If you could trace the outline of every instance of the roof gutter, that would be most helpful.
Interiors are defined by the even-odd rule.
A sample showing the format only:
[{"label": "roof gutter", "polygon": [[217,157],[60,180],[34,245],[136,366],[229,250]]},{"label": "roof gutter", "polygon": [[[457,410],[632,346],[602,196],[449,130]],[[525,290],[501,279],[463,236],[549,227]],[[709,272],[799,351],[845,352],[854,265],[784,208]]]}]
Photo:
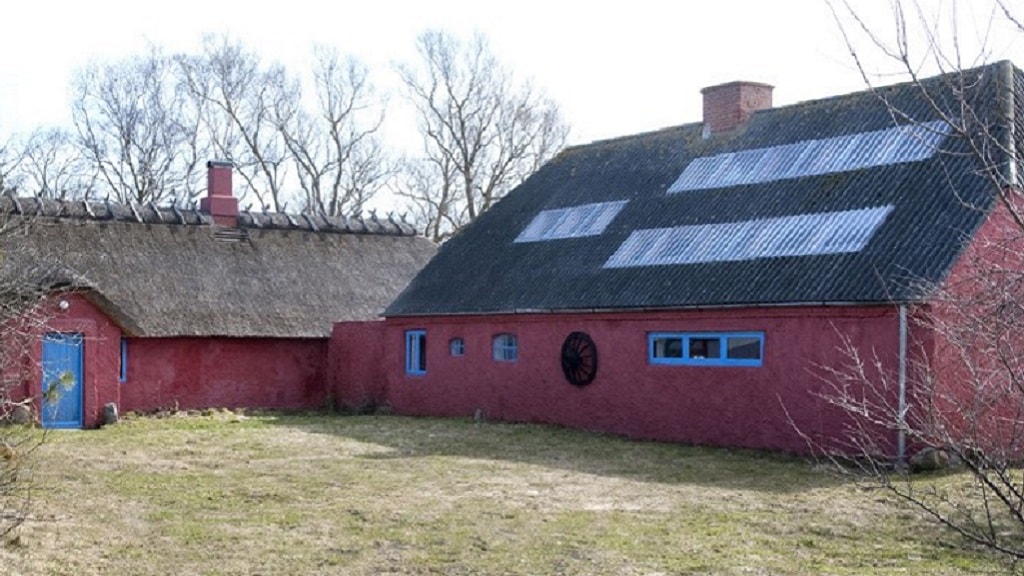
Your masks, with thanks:
[{"label": "roof gutter", "polygon": [[823,301],[818,302],[810,301],[779,303],[748,303],[655,307],[560,308],[537,308],[506,310],[489,310],[445,312],[409,313],[382,314],[383,317],[421,317],[454,316],[506,315],[547,314],[613,313],[631,313],[706,310],[723,310],[749,308],[788,308],[815,307],[838,308],[888,306],[898,305],[902,307],[909,304],[919,304],[927,302],[923,299],[908,299],[904,301],[839,301],[835,302]]}]

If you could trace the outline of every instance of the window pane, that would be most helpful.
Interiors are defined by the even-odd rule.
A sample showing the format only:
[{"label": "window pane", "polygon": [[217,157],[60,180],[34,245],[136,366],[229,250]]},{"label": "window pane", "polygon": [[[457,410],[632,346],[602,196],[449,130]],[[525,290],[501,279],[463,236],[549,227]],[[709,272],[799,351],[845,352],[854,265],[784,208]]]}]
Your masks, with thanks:
[{"label": "window pane", "polygon": [[757,360],[761,359],[761,339],[757,337],[729,337],[727,340],[727,358],[732,359],[750,359]]},{"label": "window pane", "polygon": [[515,335],[509,334],[503,334],[495,337],[494,356],[495,360],[504,361],[513,361],[517,360],[517,340]]},{"label": "window pane", "polygon": [[126,382],[127,376],[127,338],[122,338],[120,342],[120,365],[119,382]]},{"label": "window pane", "polygon": [[450,342],[450,354],[453,356],[464,356],[464,340],[461,338],[453,338]]},{"label": "window pane", "polygon": [[406,355],[405,362],[406,372],[412,374],[424,374],[426,371],[426,332],[422,330],[406,331],[405,344],[405,349]]},{"label": "window pane", "polygon": [[417,370],[421,372],[426,372],[426,342],[425,333],[420,333],[417,338],[418,349],[417,362]]},{"label": "window pane", "polygon": [[655,358],[683,358],[683,342],[682,337],[658,337],[653,339],[653,347],[652,356]]},{"label": "window pane", "polygon": [[692,359],[717,359],[721,358],[721,352],[720,339],[717,337],[710,338],[696,337],[691,337],[689,341],[689,353],[688,357]]}]

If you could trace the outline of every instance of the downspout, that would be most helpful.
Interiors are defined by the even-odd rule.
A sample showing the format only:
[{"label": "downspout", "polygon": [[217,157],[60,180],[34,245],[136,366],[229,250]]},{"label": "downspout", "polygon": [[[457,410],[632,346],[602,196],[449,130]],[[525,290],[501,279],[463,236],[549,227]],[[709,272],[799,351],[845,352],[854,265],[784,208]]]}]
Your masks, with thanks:
[{"label": "downspout", "polygon": [[1016,128],[1015,124],[1016,107],[1015,69],[1011,61],[1005,60],[998,64],[1002,75],[1002,87],[1006,96],[1002,99],[1004,119],[1006,123],[1007,129],[1003,146],[1003,151],[1007,158],[1004,188],[1010,187],[1015,188],[1018,184],[1018,159],[1016,145]]},{"label": "downspout", "polygon": [[906,454],[906,421],[907,405],[906,392],[907,370],[907,339],[908,335],[907,322],[907,305],[900,303],[899,308],[899,343],[898,366],[898,418],[897,451],[896,468],[900,470],[905,469],[907,465]]}]

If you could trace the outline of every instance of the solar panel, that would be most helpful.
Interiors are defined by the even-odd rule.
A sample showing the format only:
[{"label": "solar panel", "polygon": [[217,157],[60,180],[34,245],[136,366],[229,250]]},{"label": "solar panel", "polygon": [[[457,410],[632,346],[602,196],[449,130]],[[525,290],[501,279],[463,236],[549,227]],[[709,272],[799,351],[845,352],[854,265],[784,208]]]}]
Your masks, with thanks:
[{"label": "solar panel", "polygon": [[678,178],[667,190],[671,193],[752,184],[916,161],[931,157],[949,132],[949,125],[942,120],[928,123],[900,126],[878,131],[859,133],[824,139],[808,140],[768,148],[752,149],[696,158],[690,162]]},{"label": "solar panel", "polygon": [[537,214],[513,242],[517,243],[533,242],[592,236],[601,234],[625,205],[628,201],[616,201],[614,202],[595,203],[557,209],[545,210]]},{"label": "solar panel", "polygon": [[620,268],[749,260],[762,258],[802,256],[860,252],[892,210],[892,204],[878,207],[845,211],[808,214],[736,222],[638,230],[634,231],[605,263],[603,268]]}]

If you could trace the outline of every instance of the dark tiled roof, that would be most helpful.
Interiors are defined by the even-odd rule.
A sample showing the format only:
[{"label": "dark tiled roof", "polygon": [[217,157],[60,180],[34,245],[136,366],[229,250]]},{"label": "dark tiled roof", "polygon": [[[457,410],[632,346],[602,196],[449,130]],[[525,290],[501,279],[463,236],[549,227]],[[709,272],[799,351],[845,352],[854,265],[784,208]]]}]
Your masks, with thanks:
[{"label": "dark tiled roof", "polygon": [[436,252],[435,245],[421,236],[408,224],[383,218],[352,219],[272,213],[241,213],[237,229],[212,226],[208,215],[188,209],[93,202],[65,202],[7,197],[0,198],[0,213],[28,223],[25,234],[3,235],[6,273],[47,262],[45,284],[79,289],[131,335],[157,337],[196,336],[266,337],[327,337],[334,321],[374,319]]},{"label": "dark tiled roof", "polygon": [[[388,315],[480,313],[543,310],[627,309],[809,303],[873,303],[919,300],[945,276],[994,203],[992,181],[980,174],[977,158],[967,153],[966,142],[952,133],[941,141],[940,151],[921,160],[823,174],[668,194],[667,190],[695,158],[889,129],[898,124],[932,122],[945,111],[959,118],[961,109],[948,76],[928,80],[923,87],[906,84],[757,112],[736,132],[702,138],[702,125],[697,123],[567,149],[450,241],[387,310]],[[609,267],[605,264],[634,231],[757,220],[882,207],[893,207],[864,247],[852,252],[652,266]],[[591,203],[629,201],[600,235],[535,242],[513,242],[539,212]],[[998,138],[1009,126],[1000,110],[1022,86],[1021,73],[1006,62],[971,71],[966,77],[969,103]]]}]

